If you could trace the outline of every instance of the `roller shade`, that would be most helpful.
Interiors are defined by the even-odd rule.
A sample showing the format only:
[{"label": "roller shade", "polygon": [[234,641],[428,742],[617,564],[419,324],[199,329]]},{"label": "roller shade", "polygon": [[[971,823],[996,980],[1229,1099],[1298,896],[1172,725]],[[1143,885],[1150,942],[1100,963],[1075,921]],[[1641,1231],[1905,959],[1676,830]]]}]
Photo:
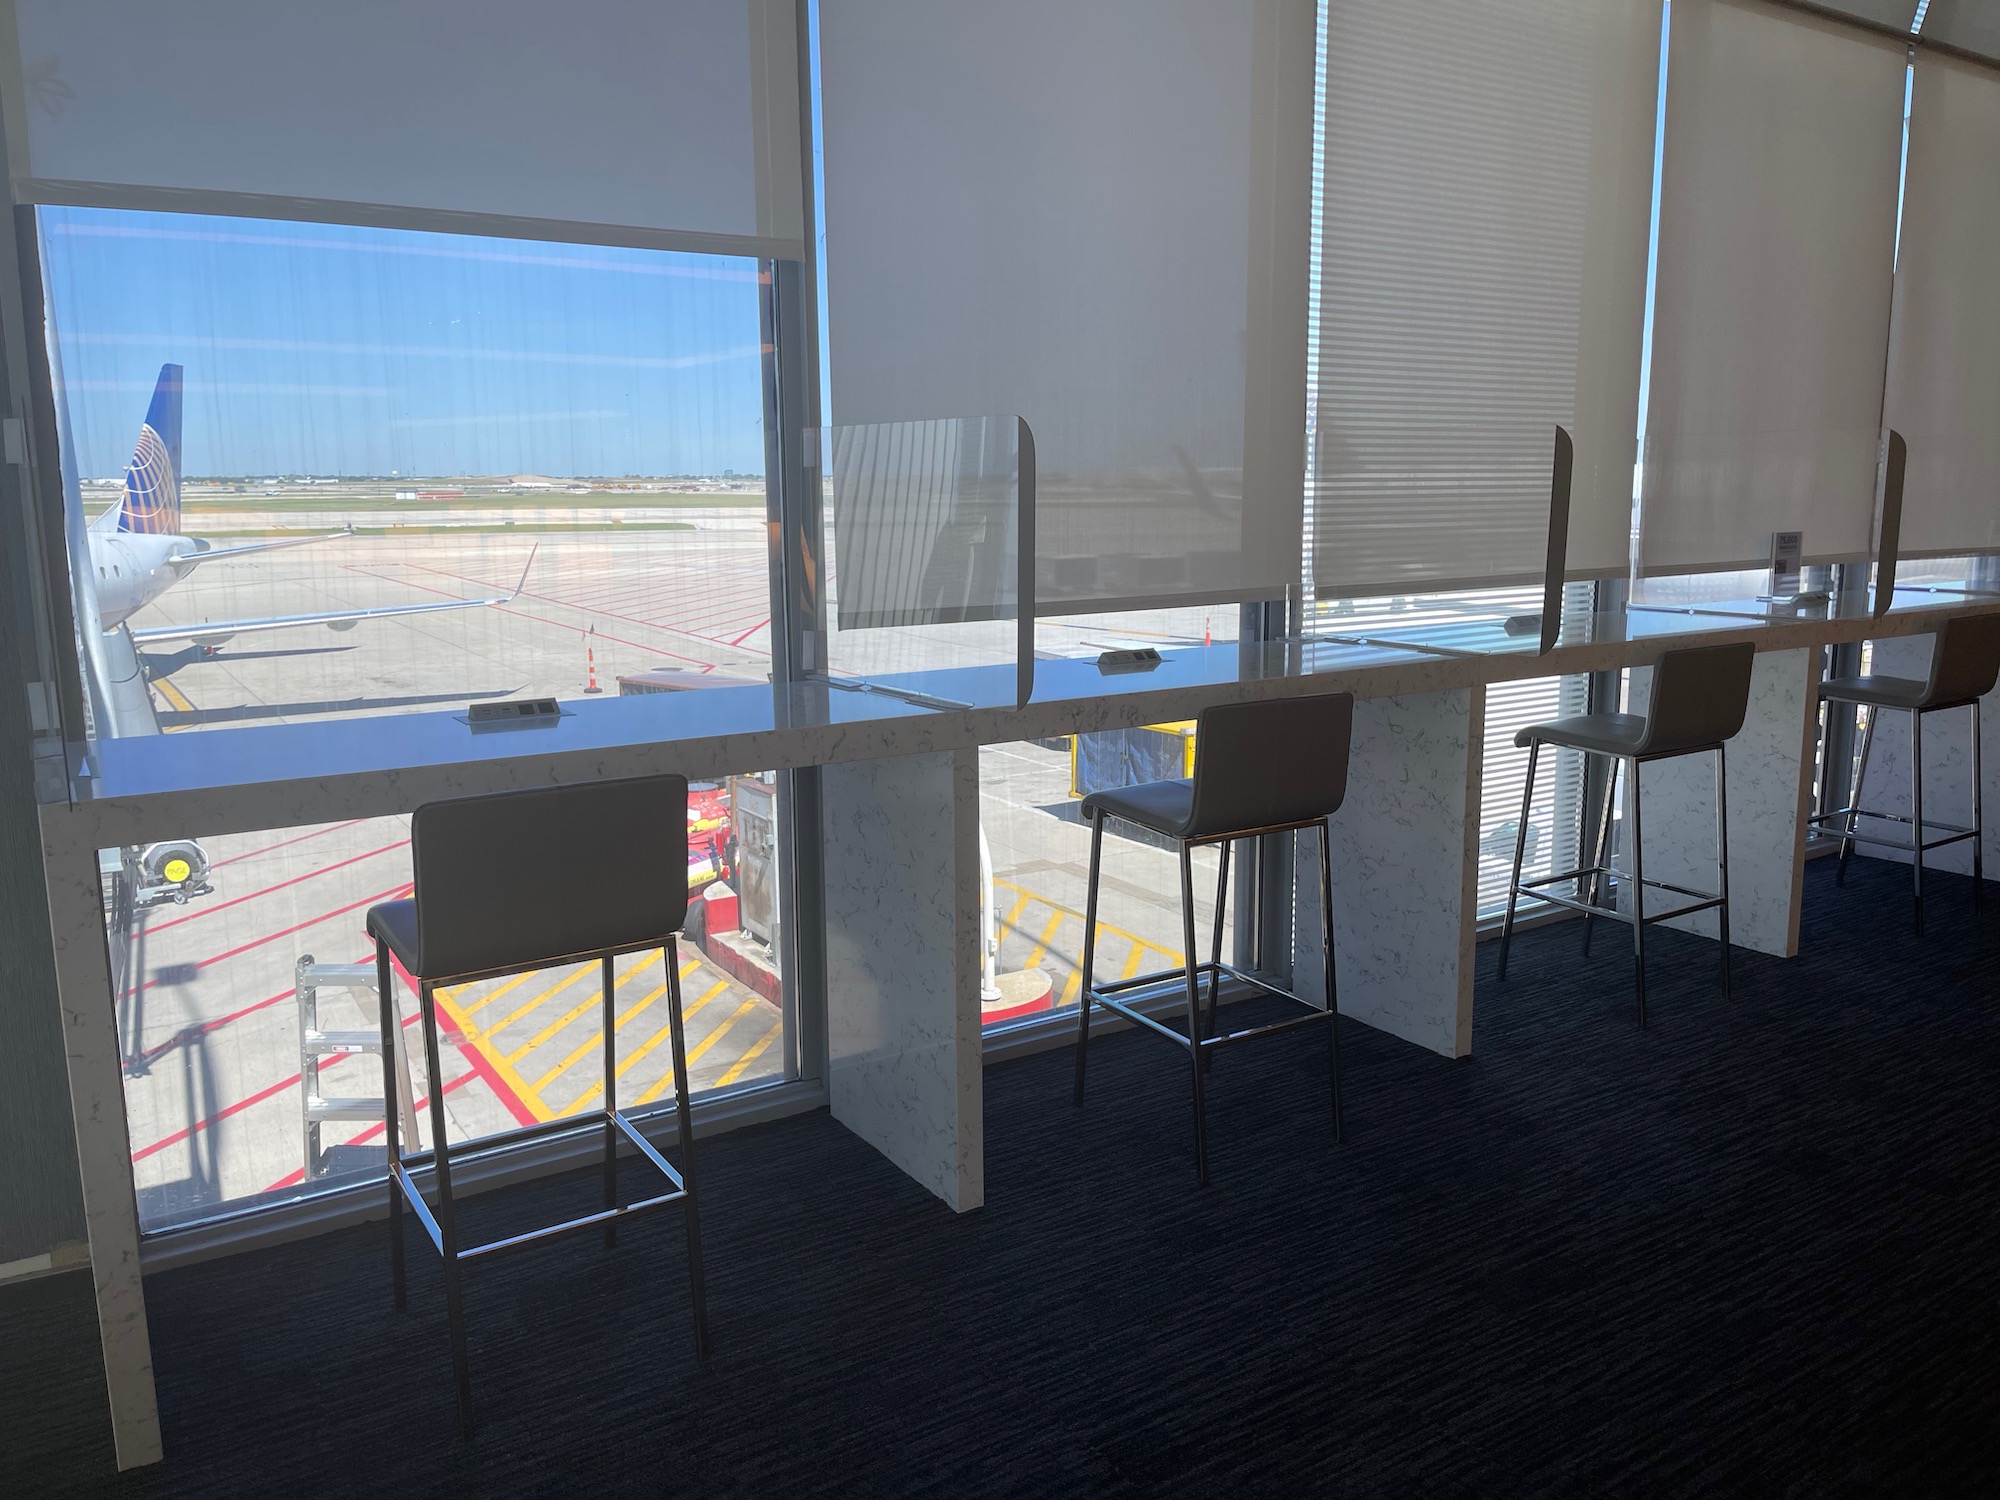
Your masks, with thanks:
[{"label": "roller shade", "polygon": [[1573,577],[1627,570],[1660,30],[1657,0],[1330,0],[1327,22],[1313,473],[1313,576],[1321,594],[1345,595],[1518,583],[1542,577],[1554,427],[1569,427],[1576,444],[1569,566]]},{"label": "roller shade", "polygon": [[1922,31],[1923,40],[1939,42],[1991,59],[2000,59],[2000,7],[1991,0],[1931,0]]},{"label": "roller shade", "polygon": [[1652,361],[1641,507],[1641,565],[1653,573],[1754,566],[1768,557],[1771,532],[1802,529],[1808,560],[1827,561],[1864,557],[1870,550],[1894,250],[1906,44],[1764,0],[1673,0]]},{"label": "roller shade", "polygon": [[729,250],[797,257],[802,254],[796,24],[790,0],[407,0],[341,0],[336,4],[278,4],[255,0],[14,0],[19,81],[4,79],[16,196],[23,201],[273,215],[273,203],[217,202],[217,194],[463,213],[640,229],[668,248]]},{"label": "roller shade", "polygon": [[1307,0],[840,0],[820,13],[829,415],[842,425],[1019,412],[1037,449],[1037,609],[1051,614],[1279,596],[1299,578],[1314,6]]},{"label": "roller shade", "polygon": [[1900,547],[1904,556],[1947,555],[2000,550],[2000,70],[1919,51],[1915,64],[1905,193],[1890,353],[1887,423],[1909,441]]}]

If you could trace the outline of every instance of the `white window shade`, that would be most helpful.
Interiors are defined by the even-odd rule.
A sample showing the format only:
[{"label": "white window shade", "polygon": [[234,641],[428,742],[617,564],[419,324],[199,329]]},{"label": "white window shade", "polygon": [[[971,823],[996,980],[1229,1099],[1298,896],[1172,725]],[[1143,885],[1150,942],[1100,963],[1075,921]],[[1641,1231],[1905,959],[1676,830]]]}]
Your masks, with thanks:
[{"label": "white window shade", "polygon": [[1555,427],[1568,427],[1576,444],[1568,566],[1573,577],[1624,572],[1628,565],[1660,24],[1657,0],[1331,0],[1327,22],[1314,458],[1313,573],[1322,596],[1536,582],[1543,576]]},{"label": "white window shade", "polygon": [[386,0],[287,5],[253,0],[15,0],[20,81],[4,79],[17,199],[24,201],[261,214],[283,214],[283,201],[462,213],[636,230],[648,245],[799,257],[802,253],[796,24],[790,0]]},{"label": "white window shade", "polygon": [[1894,251],[1906,44],[1763,0],[1673,0],[1651,372],[1641,509],[1643,569],[1668,573],[1755,565],[1768,557],[1772,531],[1802,530],[1809,560],[1856,560],[1870,551]]},{"label": "white window shade", "polygon": [[830,416],[843,425],[1018,412],[1033,432],[1037,456],[1037,611],[1054,614],[1279,596],[1299,578],[1314,6],[1304,0],[843,0],[824,8],[820,19]]},{"label": "white window shade", "polygon": [[1949,555],[2000,550],[2000,70],[1919,51],[1915,66],[1903,217],[1890,351],[1887,423],[1909,442],[1900,548],[1904,556]]}]

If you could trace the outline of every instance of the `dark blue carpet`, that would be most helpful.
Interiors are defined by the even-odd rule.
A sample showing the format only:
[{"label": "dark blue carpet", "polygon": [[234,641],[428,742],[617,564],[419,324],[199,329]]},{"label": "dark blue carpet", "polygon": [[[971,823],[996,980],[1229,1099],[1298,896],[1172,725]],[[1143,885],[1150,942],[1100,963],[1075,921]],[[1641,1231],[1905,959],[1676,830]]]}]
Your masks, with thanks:
[{"label": "dark blue carpet", "polygon": [[[65,1419],[5,1357],[19,1494],[310,1495],[1844,1494],[1991,1494],[2000,1457],[2000,1164],[1994,1134],[2000,1091],[2000,908],[1975,929],[1967,880],[1936,879],[1926,942],[1910,936],[1905,872],[1864,860],[1844,891],[1821,860],[1808,871],[1805,957],[1788,963],[1739,952],[1735,1001],[1720,999],[1711,946],[1659,933],[1647,1032],[1633,1026],[1627,934],[1608,927],[1585,965],[1573,923],[1525,935],[1506,986],[1482,946],[1475,1058],[1453,1063],[1348,1024],[1349,1143],[1329,1148],[1323,1048],[1311,1033],[1225,1054],[1211,1076],[1213,1188],[1194,1187],[1185,1064],[1158,1039],[1126,1034],[1094,1049],[1089,1104],[1071,1109],[1067,1051],[990,1069],[986,1105],[989,1207],[956,1218],[822,1114],[705,1142],[701,1154],[716,1360],[709,1374],[692,1366],[677,1221],[630,1230],[615,1253],[581,1240],[484,1267],[469,1292],[481,1435],[469,1452],[456,1442],[436,1263],[413,1243],[412,1311],[391,1313],[379,1225],[160,1275],[147,1283],[169,1462],[118,1480],[73,1478],[47,1462]],[[512,1192],[504,1213],[522,1223],[592,1198],[590,1176]]]}]

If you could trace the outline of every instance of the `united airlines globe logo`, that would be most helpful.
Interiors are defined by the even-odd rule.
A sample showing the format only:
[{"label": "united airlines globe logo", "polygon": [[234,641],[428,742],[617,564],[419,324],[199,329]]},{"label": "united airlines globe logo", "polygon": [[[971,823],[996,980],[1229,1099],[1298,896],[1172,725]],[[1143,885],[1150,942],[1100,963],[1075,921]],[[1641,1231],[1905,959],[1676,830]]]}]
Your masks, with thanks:
[{"label": "united airlines globe logo", "polygon": [[133,459],[126,476],[126,499],[121,529],[132,532],[170,534],[177,530],[178,493],[169,450],[150,423],[141,427]]}]

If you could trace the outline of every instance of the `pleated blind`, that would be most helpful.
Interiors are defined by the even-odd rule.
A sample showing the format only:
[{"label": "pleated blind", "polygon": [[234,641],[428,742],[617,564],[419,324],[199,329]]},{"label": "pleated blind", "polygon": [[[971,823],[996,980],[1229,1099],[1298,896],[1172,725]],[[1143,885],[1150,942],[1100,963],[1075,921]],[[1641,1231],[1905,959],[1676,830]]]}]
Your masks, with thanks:
[{"label": "pleated blind", "polygon": [[14,0],[20,78],[4,80],[16,194],[22,201],[268,214],[274,206],[216,205],[222,193],[636,228],[679,239],[674,247],[802,256],[796,20],[790,0],[357,0],[306,4],[243,0]]},{"label": "pleated blind", "polygon": [[1802,529],[1809,561],[1862,558],[1870,549],[1894,249],[1906,43],[1763,0],[1673,0],[1651,370],[1641,507],[1641,561],[1648,572],[1754,566],[1768,556],[1771,532]]},{"label": "pleated blind", "polygon": [[1915,62],[1902,226],[1890,349],[1887,423],[1909,441],[1900,550],[1907,556],[1950,555],[2000,550],[2000,69],[1920,51]]},{"label": "pleated blind", "polygon": [[820,14],[829,418],[843,425],[1018,412],[1032,428],[1037,452],[1037,610],[1053,614],[1277,597],[1299,579],[1314,5],[1304,0],[838,0]]},{"label": "pleated blind", "polygon": [[1313,460],[1313,576],[1321,594],[1363,594],[1539,580],[1543,569],[1554,427],[1569,427],[1577,444],[1569,564],[1573,577],[1624,572],[1628,559],[1660,24],[1657,0],[1329,0],[1326,34]]}]

